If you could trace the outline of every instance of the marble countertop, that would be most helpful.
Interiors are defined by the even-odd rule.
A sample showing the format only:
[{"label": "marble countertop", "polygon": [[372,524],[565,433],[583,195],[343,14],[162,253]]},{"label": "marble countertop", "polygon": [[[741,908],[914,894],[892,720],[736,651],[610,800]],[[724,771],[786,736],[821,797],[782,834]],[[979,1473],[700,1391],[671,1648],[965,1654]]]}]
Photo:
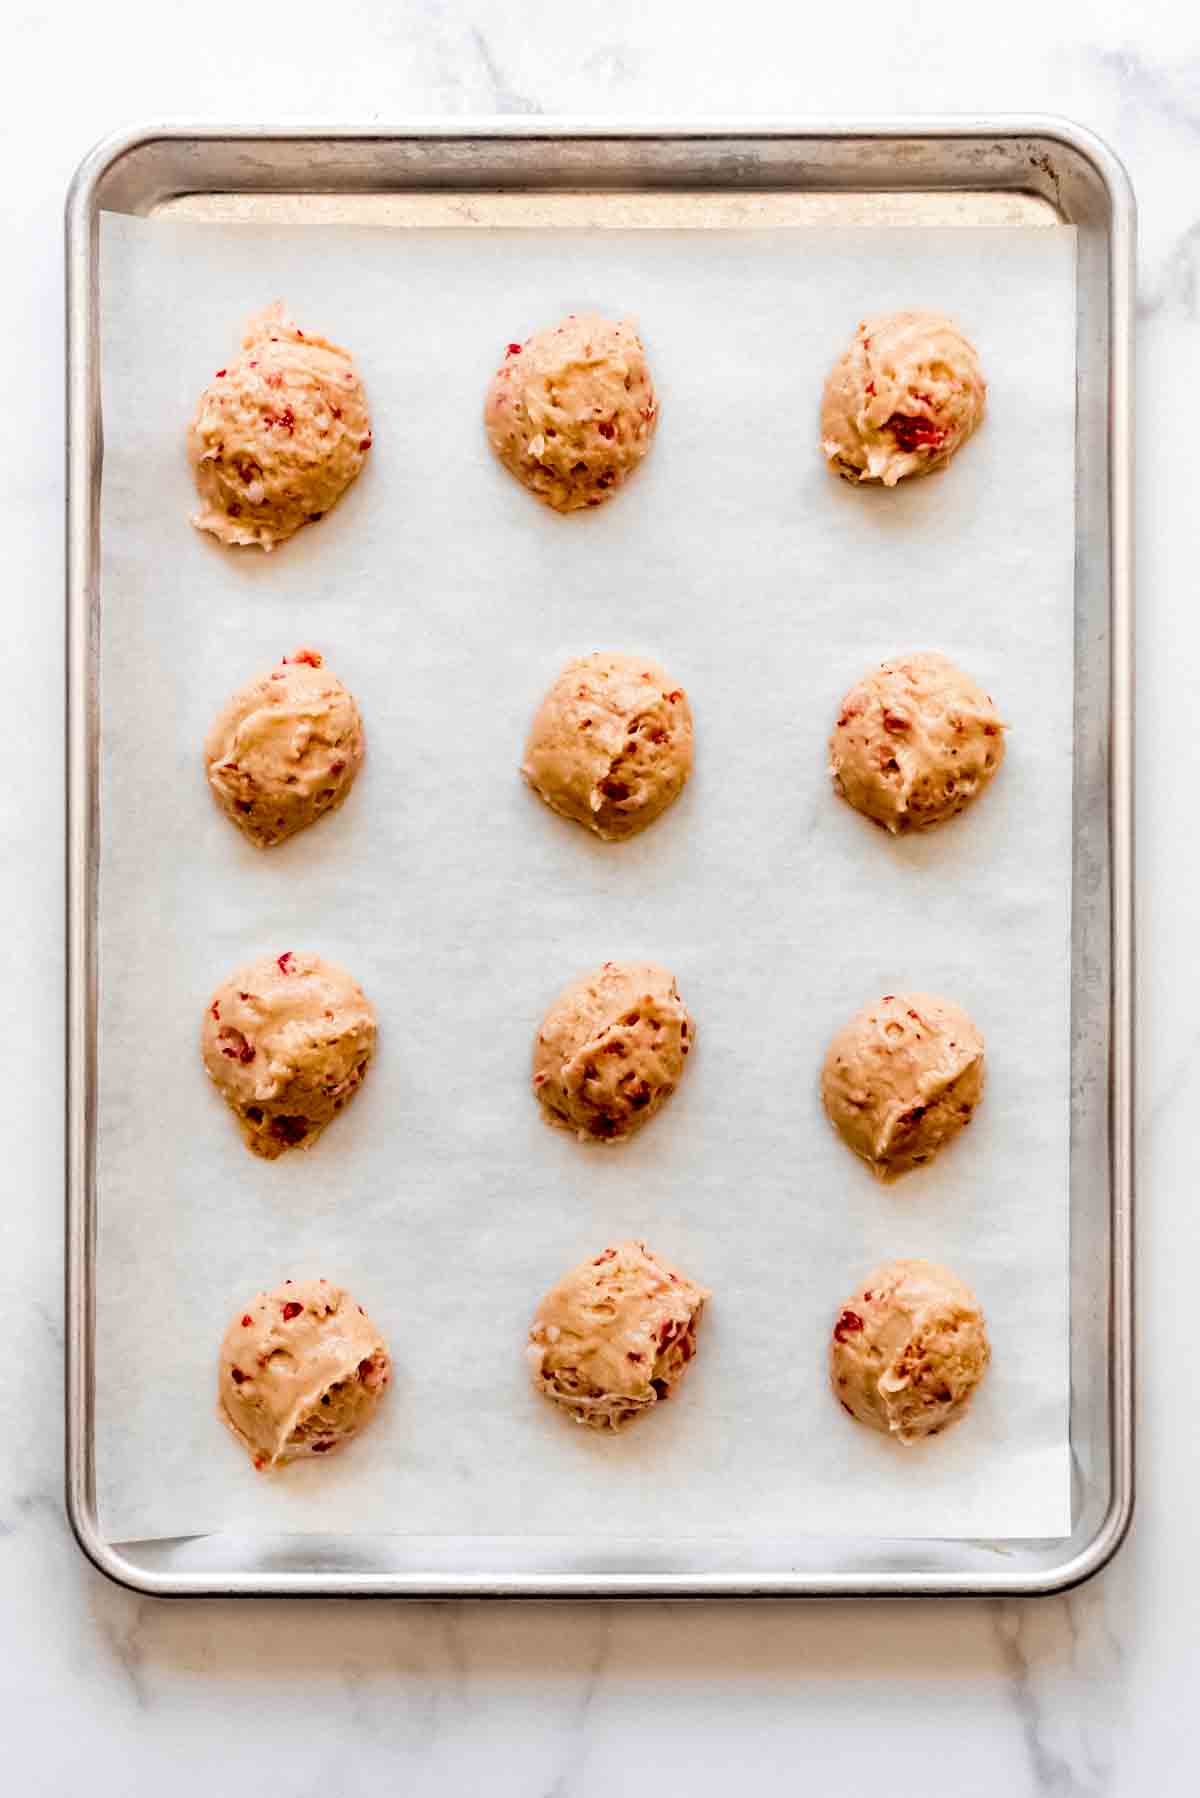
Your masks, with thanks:
[{"label": "marble countertop", "polygon": [[[1177,0],[1073,0],[945,7],[862,0],[851,17],[760,0],[721,10],[670,0],[620,0],[573,15],[557,3],[298,1],[250,21],[165,0],[18,4],[6,16],[6,105],[0,119],[10,264],[0,295],[12,429],[0,506],[7,571],[2,587],[13,749],[3,787],[6,1028],[0,1046],[8,1182],[0,1282],[16,1368],[0,1391],[0,1705],[8,1788],[21,1795],[246,1792],[443,1795],[479,1788],[499,1798],[580,1798],[663,1786],[714,1794],[729,1787],[924,1790],[931,1782],[970,1795],[1192,1793],[1200,1562],[1189,1492],[1200,1474],[1200,1434],[1181,1417],[1168,1355],[1190,1341],[1188,1262],[1200,1247],[1192,1190],[1191,1107],[1200,1100],[1190,942],[1200,840],[1166,802],[1200,784],[1200,736],[1191,730],[1191,681],[1200,659],[1200,514],[1188,455],[1193,387],[1199,385],[1200,19]],[[530,1606],[174,1603],[145,1600],[109,1586],[82,1561],[63,1522],[59,1425],[61,1372],[62,194],[80,155],[104,133],[151,117],[377,122],[495,112],[629,118],[861,116],[951,112],[1055,112],[1102,134],[1129,166],[1141,209],[1139,348],[1139,789],[1141,994],[1140,1497],[1134,1531],[1114,1565],[1068,1596],[1027,1603]]]}]

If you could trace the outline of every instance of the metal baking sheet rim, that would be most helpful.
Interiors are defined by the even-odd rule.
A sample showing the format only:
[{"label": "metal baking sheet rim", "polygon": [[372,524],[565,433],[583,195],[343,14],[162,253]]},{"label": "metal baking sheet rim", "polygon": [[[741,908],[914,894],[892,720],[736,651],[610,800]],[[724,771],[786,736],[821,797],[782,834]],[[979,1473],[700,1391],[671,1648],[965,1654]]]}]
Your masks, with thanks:
[{"label": "metal baking sheet rim", "polygon": [[[719,122],[670,124],[474,119],[367,130],[294,125],[258,128],[155,124],[113,135],[90,152],[74,175],[66,205],[67,369],[67,645],[66,1510],[80,1549],[100,1572],[129,1589],[155,1596],[351,1596],[580,1598],[1021,1596],[1059,1592],[1087,1580],[1109,1561],[1127,1534],[1134,1503],[1132,1130],[1134,1059],[1132,404],[1136,208],[1126,170],[1102,140],[1069,121],[1046,116],[789,123]],[[150,149],[179,159],[177,184],[142,195],[152,205],[186,191],[303,191],[317,183],[288,181],[285,151],[326,149],[333,156],[445,149],[454,161],[447,187],[524,186],[523,180],[482,180],[471,146],[511,156],[532,144],[551,147],[571,164],[571,177],[537,174],[538,188],[622,191],[608,166],[587,183],[586,157],[627,147],[626,187],[656,188],[654,179],[636,180],[638,154],[677,153],[678,190],[730,187],[751,190],[765,185],[761,160],[789,153],[821,158],[822,185],[833,190],[1027,190],[1049,198],[1068,222],[1081,222],[1064,197],[1056,157],[1066,157],[1084,200],[1097,207],[1105,247],[1106,421],[1104,430],[1107,608],[1107,860],[1107,1304],[1107,1503],[1087,1530],[1055,1544],[956,1545],[994,1552],[994,1569],[912,1566],[763,1570],[411,1571],[301,1567],[158,1570],[102,1535],[95,1502],[94,1391],[96,1213],[93,1164],[97,986],[94,952],[98,818],[96,670],[102,441],[98,362],[98,223],[105,190],[118,167]],[[254,180],[205,179],[213,160],[248,154]],[[1073,1168],[1071,1221],[1074,1258],[1080,1207]],[[940,1545],[925,1542],[910,1559],[927,1561]],[[1076,925],[1073,915],[1073,1007],[1077,996]],[[1079,1102],[1080,1075],[1073,1065],[1073,1105]]]}]

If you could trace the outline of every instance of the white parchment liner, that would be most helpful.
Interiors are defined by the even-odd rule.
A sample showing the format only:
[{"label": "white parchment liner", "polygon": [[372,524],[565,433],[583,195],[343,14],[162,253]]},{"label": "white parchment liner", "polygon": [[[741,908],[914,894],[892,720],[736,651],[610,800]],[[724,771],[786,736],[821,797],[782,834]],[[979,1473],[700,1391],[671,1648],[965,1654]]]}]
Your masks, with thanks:
[{"label": "white parchment liner", "polygon": [[[103,237],[102,816],[97,1470],[102,1524],[114,1539],[231,1528],[644,1537],[810,1531],[903,1536],[1053,1536],[1069,1530],[1066,1291],[1073,530],[1074,234],[1068,230],[500,232],[223,227],[106,218]],[[201,385],[233,354],[244,317],[275,297],[360,358],[376,439],[366,473],[330,518],[271,555],[227,551],[193,531],[183,432]],[[310,948],[351,968],[378,1007],[380,1053],[363,1093],[313,1152],[257,1163],[205,1079],[196,1046],[200,1012],[215,982],[244,958]],[[584,306],[639,318],[663,405],[658,441],[640,476],[608,506],[562,520],[532,502],[489,457],[479,419],[484,386],[507,341]],[[345,1456],[260,1478],[213,1417],[216,1346],[227,1319],[261,1285],[311,1273],[346,1283],[389,1337],[398,1375],[384,1415]],[[563,1268],[634,1232],[715,1290],[697,1359],[678,1400],[611,1441],[581,1431],[528,1393],[521,1349],[534,1301]],[[515,774],[529,713],[566,655],[599,647],[645,650],[689,690],[697,721],[697,775],[680,804],[642,839],[606,846],[547,812]],[[841,694],[871,662],[917,646],[949,652],[992,692],[1012,728],[1005,770],[975,811],[923,840],[893,842],[832,798],[824,745]],[[977,343],[992,388],[989,421],[947,473],[893,492],[856,491],[827,474],[814,442],[822,375],[864,312],[911,304],[945,307]],[[945,992],[967,1006],[988,1040],[989,1090],[970,1133],[936,1165],[885,1190],[836,1141],[820,1113],[816,1076],[829,1033],[869,996],[910,986]],[[967,1423],[909,1453],[852,1425],[826,1391],[824,1343],[837,1304],[876,1260],[896,1253],[945,1259],[980,1292],[995,1365]],[[542,1126],[526,1086],[530,1033],[557,988],[591,964],[629,954],[672,967],[699,1025],[699,1046],[676,1100],[631,1146],[593,1152]],[[245,845],[208,799],[199,752],[208,721],[230,690],[302,642],[317,646],[359,698],[368,733],[368,764],[342,813],[265,856]]]}]

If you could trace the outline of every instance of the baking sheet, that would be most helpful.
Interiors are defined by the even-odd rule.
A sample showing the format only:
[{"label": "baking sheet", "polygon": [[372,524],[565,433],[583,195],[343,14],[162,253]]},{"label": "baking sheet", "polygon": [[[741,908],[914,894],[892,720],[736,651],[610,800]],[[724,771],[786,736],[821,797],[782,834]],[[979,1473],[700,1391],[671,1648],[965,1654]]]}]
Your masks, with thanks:
[{"label": "baking sheet", "polygon": [[[1074,235],[1070,230],[490,233],[187,226],[105,217],[102,238],[104,412],[97,1478],[101,1523],[112,1540],[217,1529],[399,1531],[413,1534],[1046,1536],[1069,1531],[1066,1287],[1072,638]],[[332,516],[272,556],[227,553],[192,530],[182,426],[247,313],[274,297],[358,353],[373,407],[371,466]],[[483,387],[507,340],[583,306],[634,312],[644,329],[664,411],[654,455],[613,504],[564,521],[535,506],[489,458],[478,420]],[[202,1072],[195,1041],[207,994],[240,959],[282,948],[316,948],[359,976],[380,1013],[380,1052],[363,1094],[311,1154],[254,1162]],[[258,1480],[212,1416],[215,1348],[228,1317],[260,1285],[312,1272],[345,1282],[388,1334],[399,1377],[378,1425],[344,1457]],[[565,1266],[635,1232],[715,1289],[700,1354],[677,1402],[611,1442],[579,1430],[528,1394],[520,1348],[535,1299]],[[529,712],[567,654],[600,646],[645,649],[689,689],[698,722],[697,774],[681,803],[642,840],[603,846],[546,812],[514,774]],[[1013,726],[1005,772],[976,811],[923,841],[892,843],[829,796],[823,746],[840,694],[869,663],[907,647],[943,648],[986,683]],[[992,383],[989,423],[948,474],[889,494],[856,492],[827,475],[813,446],[820,378],[862,311],[916,302],[952,310],[977,342]],[[966,1003],[988,1038],[990,1090],[969,1136],[931,1169],[884,1190],[839,1145],[821,1116],[815,1078],[828,1034],[867,997],[907,985],[940,989]],[[921,1253],[949,1262],[977,1287],[989,1317],[995,1365],[965,1425],[907,1454],[851,1425],[824,1387],[825,1334],[837,1303],[879,1257]],[[636,953],[672,966],[701,1030],[687,1078],[666,1113],[628,1147],[592,1151],[542,1127],[525,1085],[531,1030],[558,986],[594,962]],[[211,714],[234,686],[303,641],[317,645],[361,700],[369,762],[342,813],[266,857],[245,846],[208,801],[198,752]]]}]

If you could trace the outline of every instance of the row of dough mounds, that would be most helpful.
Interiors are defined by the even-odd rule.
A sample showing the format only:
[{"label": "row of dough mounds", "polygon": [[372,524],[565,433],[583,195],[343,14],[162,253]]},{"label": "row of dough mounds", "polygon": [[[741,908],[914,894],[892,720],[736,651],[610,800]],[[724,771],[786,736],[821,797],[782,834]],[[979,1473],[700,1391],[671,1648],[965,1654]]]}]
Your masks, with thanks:
[{"label": "row of dough mounds", "polygon": [[[270,1160],[295,1147],[308,1149],[362,1088],[374,1050],[377,1030],[374,1011],[362,989],[345,970],[313,954],[287,951],[243,965],[216,989],[202,1020],[201,1051],[207,1074],[235,1116],[248,1148]],[[609,962],[569,983],[546,1011],[533,1040],[531,1084],[545,1120],[589,1143],[626,1140],[652,1120],[676,1091],[696,1039],[696,1027],[672,974],[651,962]],[[890,994],[863,1009],[834,1036],[825,1059],[820,1086],[826,1114],[848,1147],[884,1179],[926,1164],[969,1124],[984,1091],[983,1037],[959,1005],[931,994]]]},{"label": "row of dough mounds", "polygon": [[[301,331],[278,302],[248,321],[240,350],[204,389],[188,432],[188,449],[200,501],[193,523],[225,544],[271,550],[327,514],[361,472],[374,440],[364,386],[351,353],[326,339]],[[484,422],[488,441],[499,462],[538,500],[564,515],[600,505],[614,494],[645,459],[659,423],[659,405],[642,342],[632,319],[613,320],[577,313],[508,347],[485,393]],[[830,467],[850,481],[894,484],[944,467],[976,429],[983,416],[987,390],[976,352],[954,323],[936,311],[905,311],[864,320],[826,380],[820,411],[820,447]]]},{"label": "row of dough mounds", "polygon": [[[679,797],[693,770],[694,721],[688,694],[653,660],[622,653],[598,652],[568,661],[534,714],[520,767],[526,783],[551,809],[609,841],[623,841],[647,828]],[[942,654],[918,652],[886,662],[859,681],[842,700],[829,742],[829,768],[835,789],[858,812],[894,834],[931,828],[960,813],[992,780],[1003,761],[1005,726],[986,692]],[[203,750],[210,789],[225,815],[259,848],[275,847],[341,806],[365,758],[365,732],[357,701],[314,649],[303,646],[237,691],[219,711]]]},{"label": "row of dough mounds", "polygon": [[[260,1471],[340,1449],[373,1418],[391,1381],[391,1359],[381,1333],[347,1292],[323,1279],[293,1282],[260,1293],[232,1319],[220,1347],[218,1412]],[[636,1239],[612,1244],[566,1273],[541,1299],[529,1329],[526,1353],[532,1386],[582,1426],[617,1431],[675,1393],[698,1349],[701,1317],[711,1293]],[[828,1341],[831,1390],[848,1415],[906,1445],[936,1434],[963,1414],[991,1358],[984,1320],[973,1293],[947,1269],[923,1260],[898,1260],[874,1269],[838,1310]]]}]

